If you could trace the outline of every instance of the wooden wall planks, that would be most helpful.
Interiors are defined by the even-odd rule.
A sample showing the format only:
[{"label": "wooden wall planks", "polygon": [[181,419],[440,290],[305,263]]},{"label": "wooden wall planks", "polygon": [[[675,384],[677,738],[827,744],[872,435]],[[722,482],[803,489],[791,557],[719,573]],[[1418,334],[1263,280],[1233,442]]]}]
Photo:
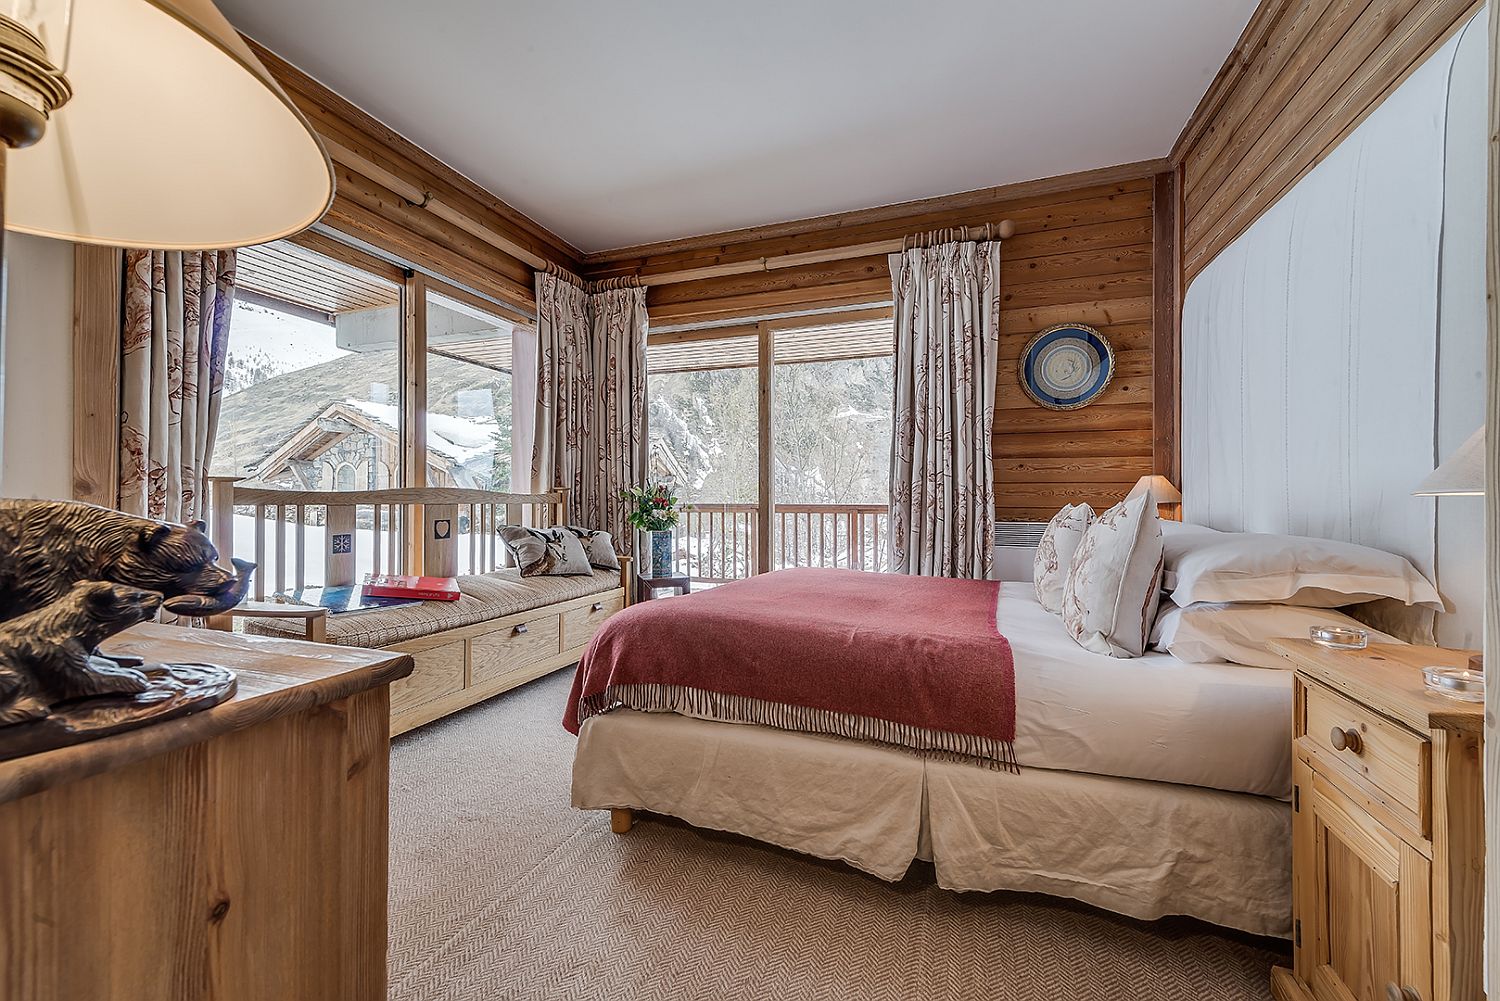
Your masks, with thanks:
[{"label": "wooden wall planks", "polygon": [[1180,168],[1181,274],[1183,287],[1307,172],[1313,168],[1436,48],[1480,6],[1473,0],[1262,0],[1236,47],[1179,138],[1170,159]]},{"label": "wooden wall planks", "polygon": [[[438,198],[491,233],[532,254],[576,272],[581,256],[571,245],[263,47],[246,40],[318,134],[375,166],[364,169],[389,172],[388,183],[403,183]],[[412,264],[464,283],[492,298],[529,310],[534,309],[533,267],[418,205],[347,163],[335,162],[337,189],[335,201],[323,222]]]},{"label": "wooden wall planks", "polygon": [[[1003,249],[1001,343],[993,453],[997,480],[997,513],[1002,519],[1047,520],[1066,502],[1084,500],[1101,509],[1119,500],[1139,477],[1155,471],[1176,472],[1175,405],[1156,406],[1160,390],[1175,399],[1175,363],[1159,374],[1152,363],[1157,346],[1159,263],[1155,254],[1163,161],[1154,161],[955,196],[586,256],[586,275],[597,278],[656,273],[866,244],[939,228],[1014,221],[1016,232]],[[834,304],[889,300],[888,263],[876,256],[649,287],[648,308],[656,325],[709,321]],[[1025,342],[1041,328],[1060,322],[1084,322],[1102,330],[1115,348],[1118,368],[1112,384],[1096,404],[1077,411],[1053,412],[1033,404],[1017,384],[1017,362]]]}]

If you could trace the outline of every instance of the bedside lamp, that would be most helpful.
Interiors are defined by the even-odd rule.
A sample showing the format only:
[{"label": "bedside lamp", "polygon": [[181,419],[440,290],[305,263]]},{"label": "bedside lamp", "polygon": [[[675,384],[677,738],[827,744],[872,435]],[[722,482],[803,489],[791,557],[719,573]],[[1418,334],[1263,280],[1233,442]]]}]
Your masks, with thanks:
[{"label": "bedside lamp", "polygon": [[[1485,427],[1481,426],[1460,447],[1421,482],[1413,492],[1416,496],[1484,496],[1486,489]],[[1483,672],[1483,655],[1470,657],[1470,670]]]},{"label": "bedside lamp", "polygon": [[1180,520],[1180,508],[1182,497],[1180,490],[1163,475],[1157,474],[1140,477],[1131,490],[1128,496],[1136,496],[1144,492],[1149,493],[1157,507],[1158,517],[1165,520]]},{"label": "bedside lamp", "polygon": [[[325,150],[309,124],[211,0],[85,0],[24,0],[0,0],[0,213],[6,229],[81,243],[165,250],[223,249],[264,243],[297,233],[318,220],[333,201],[334,174]],[[0,311],[0,356],[3,360],[3,315]]]},{"label": "bedside lamp", "polygon": [[1417,496],[1482,496],[1485,492],[1486,463],[1485,458],[1485,430],[1483,426],[1468,438],[1454,453],[1423,480],[1413,492]]}]

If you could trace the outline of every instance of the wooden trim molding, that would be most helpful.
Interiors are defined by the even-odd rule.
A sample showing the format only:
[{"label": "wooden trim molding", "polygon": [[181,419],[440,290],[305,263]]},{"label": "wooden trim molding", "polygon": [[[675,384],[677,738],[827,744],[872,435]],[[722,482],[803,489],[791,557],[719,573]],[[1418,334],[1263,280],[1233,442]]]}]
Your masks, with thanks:
[{"label": "wooden trim molding", "polygon": [[1169,170],[1156,175],[1153,184],[1153,349],[1153,467],[1155,472],[1165,476],[1175,485],[1181,486],[1180,313],[1178,259],[1179,219],[1179,194],[1177,170]]},{"label": "wooden trim molding", "polygon": [[566,241],[254,41],[246,41],[323,140],[335,165],[337,188],[334,204],[324,219],[325,224],[417,266],[468,284],[483,295],[534,310],[533,271],[549,262],[575,272],[581,268],[581,253]]},{"label": "wooden trim molding", "polygon": [[[822,247],[850,247],[865,241],[837,239],[836,234],[862,225],[896,222],[898,230],[927,216],[962,213],[986,208],[998,202],[1049,195],[1149,176],[1167,168],[1166,158],[1160,158],[912,201],[785,222],[585,254],[581,258],[588,277],[607,277],[601,265],[639,263],[646,258],[689,256],[705,251],[713,251],[714,263],[751,260],[758,256],[738,248],[758,243],[819,234],[835,234],[834,239],[819,242]],[[642,268],[642,274],[655,273],[649,268]]]},{"label": "wooden trim molding", "polygon": [[75,245],[73,351],[73,498],[113,508],[118,506],[122,280],[123,252],[115,248]]}]

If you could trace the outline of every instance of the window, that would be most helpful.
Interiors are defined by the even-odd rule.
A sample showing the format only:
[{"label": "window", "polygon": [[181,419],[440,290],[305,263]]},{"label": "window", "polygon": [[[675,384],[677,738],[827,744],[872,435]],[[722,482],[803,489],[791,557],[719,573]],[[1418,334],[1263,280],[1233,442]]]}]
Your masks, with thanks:
[{"label": "window", "polygon": [[517,324],[496,314],[494,307],[473,299],[430,289],[426,290],[427,485],[510,490],[512,463],[512,334]]},{"label": "window", "polygon": [[[434,278],[418,275],[319,234],[240,250],[235,310],[231,320],[225,386],[210,475],[232,476],[259,486],[316,491],[365,491],[413,484],[504,490],[512,488],[512,338],[526,320],[483,298]],[[425,376],[403,398],[405,347],[418,336],[408,308],[413,301],[421,308],[426,339]],[[324,508],[308,508],[306,582],[321,583]],[[279,579],[294,554],[274,551],[275,533],[262,524],[266,545],[262,582]],[[236,549],[252,552],[257,526],[252,508],[235,512]],[[373,537],[356,543],[357,575],[373,569]],[[356,533],[374,533],[376,512],[368,504],[357,507]],[[418,448],[411,437],[423,425],[426,431]],[[380,527],[390,529],[388,509]]]},{"label": "window", "polygon": [[[720,582],[779,567],[806,565],[885,569],[886,557],[893,388],[892,329],[887,310],[864,311],[839,316],[777,319],[752,325],[655,332],[648,346],[650,477],[673,482],[688,508],[677,531],[678,570],[702,582]],[[761,413],[761,392],[770,393],[770,413]],[[761,370],[763,351],[773,359],[769,373]],[[771,483],[769,500],[759,489],[763,478]],[[761,441],[770,441],[769,455],[761,456]]]},{"label": "window", "polygon": [[685,508],[677,534],[677,559],[681,570],[698,581],[719,582],[745,577],[754,572],[759,484],[759,389],[758,338],[754,336],[715,336],[709,331],[706,336],[678,339],[667,337],[648,348],[648,477],[673,483]]},{"label": "window", "polygon": [[358,469],[399,471],[401,285],[285,241],[240,251],[237,295],[230,330],[223,399],[213,456],[212,475],[243,477],[266,485],[307,490],[348,490],[390,486],[391,473],[378,474],[373,484]]}]

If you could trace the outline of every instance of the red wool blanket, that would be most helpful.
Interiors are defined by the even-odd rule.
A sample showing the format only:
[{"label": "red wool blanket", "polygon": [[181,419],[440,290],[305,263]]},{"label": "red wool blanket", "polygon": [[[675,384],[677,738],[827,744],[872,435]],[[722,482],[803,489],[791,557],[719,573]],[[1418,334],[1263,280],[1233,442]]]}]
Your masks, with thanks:
[{"label": "red wool blanket", "polygon": [[563,725],[574,734],[588,717],[620,707],[872,740],[1014,768],[1015,702],[1013,651],[996,626],[998,583],[809,568],[769,573],[688,596],[640,603],[607,620],[580,661]]}]

